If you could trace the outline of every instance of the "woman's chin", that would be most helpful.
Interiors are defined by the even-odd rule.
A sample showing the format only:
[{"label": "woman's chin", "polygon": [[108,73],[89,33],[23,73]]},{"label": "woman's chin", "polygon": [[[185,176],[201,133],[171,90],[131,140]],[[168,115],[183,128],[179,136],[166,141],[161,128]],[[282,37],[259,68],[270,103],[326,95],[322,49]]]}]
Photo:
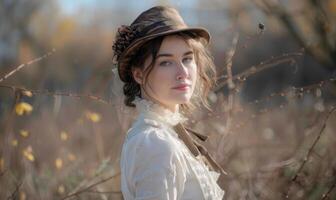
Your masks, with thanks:
[{"label": "woman's chin", "polygon": [[190,99],[190,95],[186,95],[182,96],[176,96],[175,100],[177,103],[178,104],[184,104],[189,103],[191,98]]}]

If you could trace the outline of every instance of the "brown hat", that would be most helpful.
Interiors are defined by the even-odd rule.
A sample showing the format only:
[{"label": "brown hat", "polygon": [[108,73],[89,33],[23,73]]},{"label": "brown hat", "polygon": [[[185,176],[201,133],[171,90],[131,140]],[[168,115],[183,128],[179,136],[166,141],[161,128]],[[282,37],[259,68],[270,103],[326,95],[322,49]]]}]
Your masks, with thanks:
[{"label": "brown hat", "polygon": [[171,7],[165,6],[157,6],[149,9],[140,14],[129,27],[124,25],[119,28],[117,34],[116,39],[112,47],[114,52],[118,66],[118,71],[120,78],[123,82],[128,82],[132,80],[131,72],[129,62],[135,53],[144,43],[157,37],[171,34],[181,32],[189,32],[194,34],[198,37],[205,39],[206,45],[210,39],[210,35],[208,31],[204,28],[200,27],[188,27],[185,23],[180,15],[177,10]]}]

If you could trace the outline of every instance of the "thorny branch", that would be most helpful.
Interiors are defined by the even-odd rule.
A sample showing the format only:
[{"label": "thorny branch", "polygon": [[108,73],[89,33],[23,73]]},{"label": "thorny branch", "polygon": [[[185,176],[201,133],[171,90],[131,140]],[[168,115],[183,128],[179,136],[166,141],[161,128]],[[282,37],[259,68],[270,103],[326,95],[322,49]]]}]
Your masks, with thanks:
[{"label": "thorny branch", "polygon": [[[295,182],[296,181],[298,177],[300,172],[301,172],[307,161],[312,153],[315,146],[321,137],[322,134],[326,127],[327,122],[332,113],[336,111],[336,107],[332,107],[328,113],[319,132],[313,143],[310,147],[304,159],[299,168],[291,180],[293,182]],[[289,194],[290,190],[291,187],[290,186],[286,194],[286,198],[289,198]]]},{"label": "thorny branch", "polygon": [[47,53],[40,57],[34,59],[26,63],[22,64],[18,66],[13,70],[8,73],[1,78],[0,77],[0,82],[4,81],[5,80],[23,68],[30,65],[40,61],[45,58],[48,57],[53,54],[56,50],[54,48],[53,50]]},{"label": "thorny branch", "polygon": [[327,192],[324,194],[322,196],[321,200],[326,200],[329,196],[331,192],[336,186],[336,182],[334,179],[334,182]]},{"label": "thorny branch", "polygon": [[311,55],[329,70],[334,70],[335,64],[335,51],[336,53],[335,47],[328,42],[327,32],[326,28],[328,23],[330,23],[323,10],[321,5],[323,1],[319,1],[313,0],[307,1],[313,9],[309,12],[315,16],[313,17],[309,17],[310,25],[315,29],[315,33],[319,38],[321,42],[313,45],[309,43],[305,36],[305,32],[303,30],[297,23],[294,18],[294,14],[284,7],[281,3],[276,3],[275,1],[263,0],[259,1],[253,0],[254,4],[266,14],[274,16],[284,25],[292,36],[299,42],[301,46],[305,48],[310,55]]},{"label": "thorny branch", "polygon": [[13,200],[17,199],[17,196],[20,188],[22,184],[22,182],[18,183],[20,184],[17,184],[14,190],[11,195],[6,199],[8,200]]},{"label": "thorny branch", "polygon": [[[248,77],[259,72],[274,66],[276,66],[283,63],[293,63],[294,61],[294,57],[298,57],[303,55],[303,51],[297,52],[285,54],[275,57],[260,63],[258,65],[254,65],[252,66],[248,69],[240,73],[233,76],[232,75],[232,80],[234,81],[238,80],[239,81],[243,81]],[[229,78],[225,75],[218,78],[219,80],[217,81],[221,81],[221,79],[225,78],[224,82],[220,82],[214,90],[215,92],[219,92],[223,87],[229,84]]]},{"label": "thorny branch", "polygon": [[69,199],[69,198],[80,195],[81,194],[87,192],[92,192],[92,190],[91,189],[98,185],[108,181],[114,178],[119,174],[117,173],[112,176],[108,177],[90,185],[89,186],[78,191],[70,194],[66,196],[64,196],[61,200]]},{"label": "thorny branch", "polygon": [[[225,67],[227,72],[228,78],[229,93],[228,97],[227,110],[226,108],[228,118],[226,122],[226,130],[230,130],[232,113],[234,100],[234,96],[233,94],[235,86],[232,77],[232,66],[233,58],[235,54],[239,38],[239,32],[236,32],[232,41],[231,48],[228,54],[229,57]],[[228,134],[224,134],[220,136],[219,142],[219,146],[217,149],[216,155],[218,156],[221,155],[220,152],[223,147],[224,143],[225,135],[227,135]],[[222,159],[221,157],[220,161]]]},{"label": "thorny branch", "polygon": [[4,88],[11,89],[14,91],[22,91],[20,92],[28,91],[32,93],[33,94],[42,94],[52,96],[65,96],[79,98],[87,98],[89,99],[98,101],[105,104],[111,104],[111,102],[105,100],[101,97],[96,96],[88,94],[87,95],[83,94],[79,94],[62,92],[54,92],[46,90],[35,90],[27,89],[22,87],[6,85],[0,85],[0,89],[1,87]]}]

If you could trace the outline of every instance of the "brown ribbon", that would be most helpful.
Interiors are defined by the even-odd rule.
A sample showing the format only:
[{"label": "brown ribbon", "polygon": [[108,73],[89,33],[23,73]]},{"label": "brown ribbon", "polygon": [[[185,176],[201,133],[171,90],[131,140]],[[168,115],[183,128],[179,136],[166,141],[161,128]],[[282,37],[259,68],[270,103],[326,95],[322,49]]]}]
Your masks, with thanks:
[{"label": "brown ribbon", "polygon": [[206,141],[209,137],[205,135],[203,135],[183,126],[181,123],[180,123],[173,127],[179,137],[185,144],[194,156],[196,157],[201,154],[206,158],[206,164],[213,170],[221,174],[223,174],[227,175],[227,174],[208,152],[206,148],[201,144],[192,138],[189,132],[196,136],[196,137],[202,141]]}]

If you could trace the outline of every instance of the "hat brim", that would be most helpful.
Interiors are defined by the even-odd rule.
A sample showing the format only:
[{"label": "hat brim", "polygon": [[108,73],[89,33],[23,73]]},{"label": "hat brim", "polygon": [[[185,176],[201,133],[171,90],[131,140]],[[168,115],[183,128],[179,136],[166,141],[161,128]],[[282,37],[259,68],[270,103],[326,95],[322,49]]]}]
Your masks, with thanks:
[{"label": "hat brim", "polygon": [[125,60],[130,53],[131,52],[136,50],[145,43],[151,40],[160,36],[170,35],[175,33],[184,32],[192,32],[196,34],[198,36],[205,39],[206,44],[208,44],[210,40],[211,37],[209,33],[205,28],[199,27],[189,27],[187,28],[182,28],[175,30],[170,30],[163,32],[158,33],[145,36],[138,39],[132,42],[132,44],[124,51],[119,60],[119,64],[118,65],[119,69],[118,70],[120,78],[122,81],[126,81],[125,73],[125,70],[127,63]]}]

